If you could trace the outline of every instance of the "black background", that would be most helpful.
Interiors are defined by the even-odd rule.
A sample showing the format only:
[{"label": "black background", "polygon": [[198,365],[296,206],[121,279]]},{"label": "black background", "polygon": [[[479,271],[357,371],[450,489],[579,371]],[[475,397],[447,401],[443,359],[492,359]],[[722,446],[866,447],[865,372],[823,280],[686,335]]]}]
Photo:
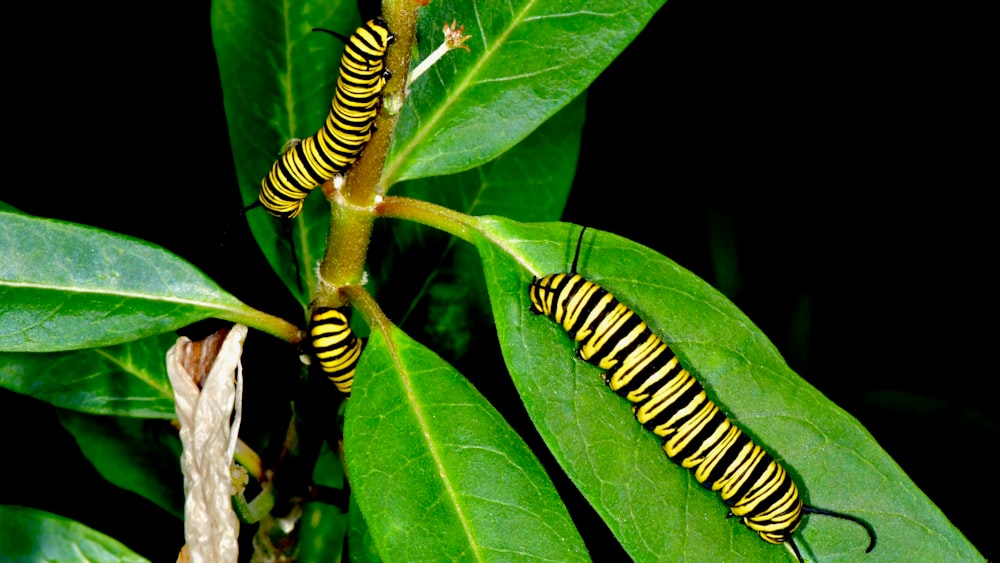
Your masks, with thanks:
[{"label": "black background", "polygon": [[[993,396],[994,364],[990,361],[996,298],[987,268],[996,255],[989,178],[984,175],[986,66],[977,64],[985,42],[973,14],[916,3],[827,4],[670,0],[635,42],[591,87],[579,171],[564,220],[614,232],[656,249],[723,289],[774,342],[796,371],[862,422],[899,464],[988,558],[998,553],[988,510],[997,499],[986,457],[1000,445]],[[8,171],[0,198],[29,213],[95,225],[155,242],[190,260],[248,304],[295,320],[300,313],[240,227],[232,250],[220,259],[218,243],[226,224],[240,207],[209,28],[209,3],[170,6],[168,11],[108,5],[15,16],[29,38],[11,49],[21,55],[8,61]],[[173,556],[183,534],[179,522],[139,498],[105,483],[84,460],[47,405],[0,390],[4,482],[0,502],[34,506],[72,517],[117,538],[154,561]],[[940,408],[922,414],[902,413],[876,405],[869,394],[890,389],[940,400]],[[739,271],[736,285],[718,277],[711,253],[722,247],[735,249]]]}]

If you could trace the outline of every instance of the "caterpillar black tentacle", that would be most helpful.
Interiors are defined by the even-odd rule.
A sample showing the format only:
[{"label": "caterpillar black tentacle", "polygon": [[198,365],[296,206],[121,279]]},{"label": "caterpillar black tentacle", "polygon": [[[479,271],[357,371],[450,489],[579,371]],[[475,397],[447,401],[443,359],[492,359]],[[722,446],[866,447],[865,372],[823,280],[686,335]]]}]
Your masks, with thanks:
[{"label": "caterpillar black tentacle", "polygon": [[585,227],[581,232],[570,272],[549,274],[531,281],[529,292],[532,313],[545,315],[564,328],[570,337],[581,343],[577,353],[581,359],[604,370],[603,379],[613,391],[632,402],[635,418],[646,428],[662,438],[664,451],[672,461],[694,472],[695,479],[705,488],[719,492],[732,517],[737,517],[765,541],[774,544],[788,543],[800,563],[802,557],[792,537],[804,514],[831,516],[857,523],[867,531],[870,541],[866,553],[875,548],[876,536],[872,526],[858,517],[805,505],[792,478],[784,468],[728,418],[707,396],[702,386],[681,364],[669,346],[653,333],[643,320],[607,290],[579,275],[576,271]]}]

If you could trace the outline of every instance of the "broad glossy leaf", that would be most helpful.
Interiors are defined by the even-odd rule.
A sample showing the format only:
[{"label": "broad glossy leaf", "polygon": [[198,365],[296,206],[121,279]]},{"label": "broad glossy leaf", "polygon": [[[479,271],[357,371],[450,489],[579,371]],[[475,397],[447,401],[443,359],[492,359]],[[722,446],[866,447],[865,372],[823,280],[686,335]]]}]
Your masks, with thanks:
[{"label": "broad glossy leaf", "polygon": [[[333,97],[343,44],[327,34],[310,32],[315,26],[331,29],[350,36],[360,23],[355,1],[310,2],[292,3],[274,1],[254,2],[215,0],[212,5],[212,33],[223,89],[223,97],[238,180],[243,200],[248,203],[257,199],[262,181],[288,140],[312,136],[323,124]],[[252,231],[268,261],[300,302],[306,304],[315,287],[314,265],[323,255],[330,214],[329,206],[320,192],[306,197],[304,211],[292,221],[292,238],[287,237],[286,222],[275,219],[262,209],[254,209],[246,215]],[[292,239],[300,263],[299,272],[308,283],[300,290],[289,244]]]},{"label": "broad glossy leaf", "polygon": [[147,561],[117,541],[75,521],[47,512],[25,507],[0,505],[0,527],[3,539],[3,556],[5,560],[19,561],[100,562],[143,562]]},{"label": "broad glossy leaf", "polygon": [[[374,331],[361,361],[345,416],[345,457],[354,492],[381,557],[387,561],[472,559],[537,558],[560,561],[586,559],[586,550],[556,492],[537,459],[491,405],[451,366],[392,326],[388,343],[380,331]],[[513,532],[530,529],[530,534]]]},{"label": "broad glossy leaf", "polygon": [[61,424],[72,434],[85,457],[106,480],[117,486],[140,495],[179,518],[183,518],[184,492],[180,461],[182,447],[176,430],[166,421],[90,415],[63,410],[59,414]]},{"label": "broad glossy leaf", "polygon": [[175,418],[173,393],[167,377],[164,358],[167,350],[177,340],[172,332],[114,346],[57,353],[0,353],[0,386],[64,408],[95,414],[150,418]]},{"label": "broad glossy leaf", "polygon": [[215,317],[260,327],[259,314],[227,293],[193,266],[158,246],[128,237],[76,224],[4,212],[0,212],[0,319],[0,351],[42,352],[112,345],[172,330],[206,318]]},{"label": "broad glossy leaf", "polygon": [[444,1],[434,2],[421,11],[418,27],[420,61],[442,42],[441,26],[455,20],[464,25],[470,52],[455,50],[448,52],[427,74],[410,83],[411,94],[403,108],[383,177],[386,186],[405,179],[448,174],[470,169],[502,154],[579,95],[639,32],[664,2],[657,0],[601,1],[585,3],[556,0],[492,3]]},{"label": "broad glossy leaf", "polygon": [[[878,560],[979,560],[977,552],[854,419],[793,373],[763,334],[733,304],[707,284],[663,256],[636,243],[594,230],[585,235],[578,271],[608,289],[635,311],[669,344],[727,414],[786,466],[796,481],[808,504],[860,516],[875,526],[879,544],[871,554],[864,556],[867,538],[860,526],[830,518],[810,516],[794,536],[804,556],[823,562],[839,558]],[[659,447],[659,439],[639,426],[632,417],[628,402],[609,391],[600,380],[600,370],[574,357],[575,346],[562,328],[544,317],[531,315],[527,289],[532,277],[569,270],[580,228],[566,224],[521,224],[499,219],[484,219],[476,244],[482,255],[504,357],[532,420],[562,466],[635,560],[773,560],[790,556],[779,547],[766,544],[737,521],[724,519],[727,510],[715,494],[701,488],[689,473],[670,462]]]}]

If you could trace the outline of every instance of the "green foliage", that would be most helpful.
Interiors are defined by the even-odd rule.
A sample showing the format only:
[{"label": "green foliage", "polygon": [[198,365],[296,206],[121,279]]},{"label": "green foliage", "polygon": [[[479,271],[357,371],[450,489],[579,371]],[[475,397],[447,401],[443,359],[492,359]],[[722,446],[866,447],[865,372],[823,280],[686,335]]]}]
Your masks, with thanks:
[{"label": "green foliage", "polygon": [[[602,385],[598,370],[574,357],[574,344],[558,326],[530,313],[527,291],[531,278],[569,268],[580,227],[557,222],[566,203],[579,152],[587,86],[637,35],[661,2],[589,3],[586,10],[562,1],[478,4],[434,0],[418,17],[419,60],[439,45],[441,24],[457,19],[473,37],[468,51],[453,51],[415,83],[402,110],[382,179],[389,194],[437,204],[456,213],[443,219],[419,208],[410,218],[421,224],[381,220],[367,266],[371,281],[366,290],[382,305],[400,300],[395,323],[355,302],[372,327],[343,420],[343,461],[335,455],[337,431],[308,474],[327,487],[351,483],[349,511],[305,503],[300,550],[303,560],[337,560],[346,537],[352,559],[587,560],[585,543],[540,461],[504,416],[518,409],[492,403],[471,383],[490,360],[474,357],[463,374],[455,366],[473,345],[493,342],[494,327],[511,380],[545,445],[633,560],[771,560],[789,556],[726,516],[723,503],[663,455],[656,437],[637,426],[626,403]],[[108,480],[179,516],[177,440],[164,421],[175,408],[162,363],[175,329],[209,317],[241,322],[297,345],[299,318],[284,322],[244,305],[191,265],[158,246],[100,230],[0,210],[0,386],[61,407],[60,419],[91,463]],[[972,560],[980,556],[856,421],[792,372],[764,334],[726,298],[689,272],[639,244],[594,229],[584,239],[579,270],[615,293],[664,338],[725,411],[790,469],[808,504],[861,516],[877,529],[880,544],[865,560],[913,559]],[[212,5],[212,26],[236,171],[244,203],[256,199],[262,177],[287,139],[314,134],[329,108],[341,46],[309,29],[326,26],[348,35],[359,20],[352,2],[289,5],[218,0]],[[246,217],[266,259],[305,309],[318,288],[315,265],[324,255],[330,214],[323,197],[312,194],[291,230],[300,265],[296,269],[283,225],[258,209]],[[124,560],[132,557],[125,548],[72,521],[28,509],[0,506],[0,528],[15,531],[14,555],[63,559],[46,551],[56,544],[95,545]],[[867,542],[862,530],[851,523],[813,516],[795,536],[809,559],[860,558]],[[243,439],[276,466],[285,428],[268,426],[264,416],[248,412]],[[247,387],[275,394],[300,384],[297,371],[248,379]],[[472,240],[467,244],[426,225]]]},{"label": "green foliage", "polygon": [[137,555],[117,541],[74,521],[46,512],[25,507],[9,506],[0,506],[0,525],[3,541],[3,555],[5,560],[16,561],[105,562],[143,562],[148,560]]},{"label": "green foliage", "polygon": [[[374,537],[378,552],[385,560],[438,559],[444,554],[477,560],[495,560],[513,556],[553,560],[586,559],[586,551],[552,485],[534,455],[497,412],[461,374],[393,326],[387,333],[373,332],[359,368],[357,388],[348,404],[345,422],[345,459],[368,527],[382,531]],[[510,534],[510,530],[533,530],[529,536]]]},{"label": "green foliage", "polygon": [[[418,28],[421,60],[441,42],[441,25],[456,20],[465,24],[470,53],[455,51],[432,68],[431,72],[411,85],[412,92],[404,109],[385,170],[385,180],[389,185],[401,180],[461,172],[489,161],[515,145],[583,91],[632,40],[662,4],[659,0],[622,2],[613,0],[588,2],[584,11],[577,2],[553,0],[541,2],[522,1],[499,3],[432,2],[421,14]],[[495,127],[500,119],[504,126]]]},{"label": "green foliage", "polygon": [[182,450],[181,444],[176,432],[168,422],[162,420],[90,415],[64,410],[59,412],[59,419],[64,428],[72,434],[84,456],[106,480],[124,489],[137,493],[178,518],[183,518],[183,492],[179,461]]},{"label": "green foliage", "polygon": [[211,317],[252,324],[275,335],[288,330],[289,324],[246,306],[188,263],[160,247],[124,236],[70,223],[0,211],[0,310],[4,323],[0,338],[0,352],[49,352],[114,345],[165,332]]},{"label": "green foliage", "polygon": [[[969,560],[978,554],[854,419],[793,373],[765,336],[723,295],[664,256],[628,240],[597,231],[587,231],[578,270],[633,307],[658,335],[662,335],[725,411],[790,469],[808,504],[860,516],[875,526],[880,541],[870,560],[928,557],[941,560]],[[659,449],[659,440],[635,423],[626,400],[615,397],[599,379],[600,370],[573,357],[574,345],[563,329],[542,316],[532,316],[526,288],[533,277],[569,270],[579,228],[561,223],[527,225],[500,219],[484,220],[476,245],[481,252],[505,360],[531,417],[553,454],[636,560],[689,559],[772,560],[780,548],[763,543],[734,520],[724,521],[726,510],[715,494],[703,489],[689,473],[672,464]],[[862,528],[836,519],[812,516],[795,536],[801,550],[818,561],[860,556],[868,542]],[[660,526],[642,525],[655,520]]]},{"label": "green foliage", "polygon": [[[290,3],[274,2],[247,2],[219,0],[212,2],[212,29],[237,177],[244,202],[249,203],[257,199],[262,177],[290,139],[311,137],[325,120],[335,89],[339,56],[343,48],[334,38],[322,33],[310,33],[313,27],[324,27],[350,36],[358,22],[356,3],[352,1]],[[247,214],[247,220],[266,258],[293,294],[305,305],[317,286],[313,266],[323,255],[330,212],[320,196],[305,199],[303,212],[293,221],[295,251],[304,267],[300,269],[307,278],[306,292],[301,291],[295,277],[296,271],[285,227],[260,208]]]},{"label": "green foliage", "polygon": [[300,538],[300,544],[299,561],[340,561],[330,558],[342,552],[349,519],[338,507],[315,502],[306,505],[303,509],[303,526]]},{"label": "green foliage", "polygon": [[113,345],[172,330],[209,317],[237,320],[255,316],[255,311],[241,303],[196,269],[164,249],[145,242],[83,226],[0,211],[0,314],[5,319],[0,341],[1,351],[47,352]]},{"label": "green foliage", "polygon": [[164,352],[176,339],[167,333],[113,346],[47,354],[29,353],[0,353],[0,386],[38,398],[59,407],[94,414],[147,418],[174,418],[174,402],[163,359]]},{"label": "green foliage", "polygon": [[[502,215],[525,221],[557,220],[565,207],[577,161],[585,111],[585,96],[581,95],[510,150],[488,163],[462,173],[407,181],[394,188],[394,194],[431,202],[471,215]],[[390,221],[377,224],[385,238],[391,238],[393,244],[386,249],[372,249],[372,262],[382,268],[373,272],[369,290],[377,297],[397,297],[407,308],[407,314],[396,322],[401,326],[410,328],[407,321],[411,311],[425,309],[428,324],[418,329],[426,333],[436,349],[452,358],[459,358],[469,347],[469,333],[490,317],[479,258],[474,248],[442,233],[411,222]],[[427,282],[421,287],[392,274],[404,266],[406,257],[419,256],[421,264],[434,264],[427,271]]]},{"label": "green foliage", "polygon": [[[301,531],[299,561],[331,561],[331,554],[341,554],[350,521],[347,513],[339,507],[316,502],[304,506],[303,526]],[[317,461],[314,471],[315,484],[331,487],[344,488],[345,478],[342,463],[329,448],[324,448]]]}]

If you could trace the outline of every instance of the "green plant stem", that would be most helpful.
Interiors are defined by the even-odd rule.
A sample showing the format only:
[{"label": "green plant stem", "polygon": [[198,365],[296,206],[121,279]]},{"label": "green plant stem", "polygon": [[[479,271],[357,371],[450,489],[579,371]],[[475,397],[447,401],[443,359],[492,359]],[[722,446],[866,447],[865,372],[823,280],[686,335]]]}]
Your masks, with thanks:
[{"label": "green plant stem", "polygon": [[234,460],[244,467],[251,476],[258,481],[262,481],[263,471],[262,462],[258,454],[248,445],[241,440],[238,440],[234,456]]},{"label": "green plant stem", "polygon": [[398,196],[386,196],[375,208],[376,215],[380,217],[387,217],[410,220],[442,230],[472,244],[472,231],[476,229],[476,218],[429,202]]},{"label": "green plant stem", "polygon": [[387,70],[392,74],[383,91],[383,109],[378,113],[375,123],[376,131],[365,147],[356,163],[347,171],[343,194],[349,204],[361,207],[370,207],[374,204],[376,195],[384,194],[388,187],[380,183],[387,155],[399,115],[398,110],[405,94],[411,55],[415,38],[418,4],[411,0],[385,2],[383,16],[395,38],[394,43],[388,48],[385,61]]},{"label": "green plant stem", "polygon": [[297,346],[303,337],[303,333],[298,327],[283,319],[252,308],[247,305],[239,309],[229,309],[221,310],[214,316],[218,318],[236,323],[241,323]]},{"label": "green plant stem", "polygon": [[342,201],[331,205],[332,213],[325,254],[319,269],[319,286],[316,301],[317,305],[338,307],[346,304],[339,294],[339,289],[351,284],[361,283],[374,217],[371,208],[354,207]]},{"label": "green plant stem", "polygon": [[353,306],[360,312],[372,331],[377,331],[381,332],[387,343],[392,347],[391,330],[391,321],[386,317],[377,303],[368,291],[361,285],[349,285],[342,289],[343,293],[347,296]]},{"label": "green plant stem", "polygon": [[274,493],[270,483],[262,483],[262,489],[254,499],[248,502],[245,497],[243,491],[233,497],[233,508],[241,522],[246,523],[255,523],[261,521],[271,510],[275,503]]}]

